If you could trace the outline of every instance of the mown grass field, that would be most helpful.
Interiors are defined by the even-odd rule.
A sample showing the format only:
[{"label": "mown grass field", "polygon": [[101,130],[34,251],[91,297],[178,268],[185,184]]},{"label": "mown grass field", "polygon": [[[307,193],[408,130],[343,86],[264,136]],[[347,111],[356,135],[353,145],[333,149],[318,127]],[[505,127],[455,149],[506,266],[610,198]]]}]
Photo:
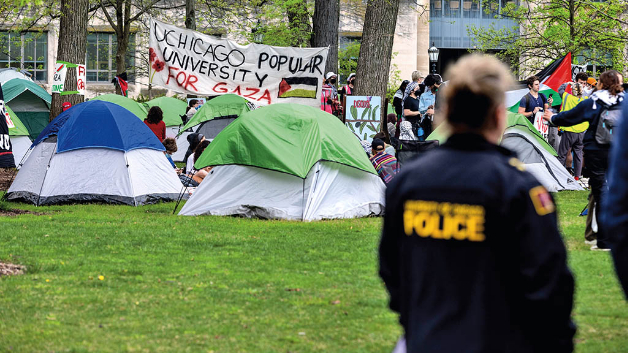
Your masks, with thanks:
[{"label": "mown grass field", "polygon": [[[387,294],[377,274],[377,249],[381,218],[306,223],[214,217],[181,217],[172,215],[173,203],[139,207],[96,205],[77,205],[42,207],[14,203],[9,206],[41,213],[0,218],[0,261],[27,265],[26,275],[0,278],[0,352],[390,352],[401,331],[394,315],[387,308]],[[587,192],[565,192],[557,195],[561,224],[569,251],[569,260],[577,282],[575,318],[578,324],[577,352],[628,352],[628,308],[615,277],[609,253],[591,252],[583,242],[584,217],[577,216],[586,203]]]}]

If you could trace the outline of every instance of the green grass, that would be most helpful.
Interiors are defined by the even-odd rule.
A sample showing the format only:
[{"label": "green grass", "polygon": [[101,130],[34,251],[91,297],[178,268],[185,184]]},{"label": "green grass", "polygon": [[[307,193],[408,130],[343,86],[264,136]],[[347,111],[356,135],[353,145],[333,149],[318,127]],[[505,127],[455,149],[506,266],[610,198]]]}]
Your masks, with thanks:
[{"label": "green grass", "polygon": [[[38,207],[10,203],[14,207],[43,213],[0,218],[0,260],[27,265],[27,274],[0,279],[0,352],[385,352],[389,352],[401,332],[394,314],[387,309],[387,294],[377,275],[377,249],[381,219],[375,218],[307,223],[253,220],[224,217],[181,217],[172,215],[173,203],[140,207],[89,205]],[[585,218],[577,216],[586,203],[586,192],[564,192],[557,195],[560,216],[570,254],[569,260],[577,281],[575,319],[579,325],[577,352],[625,352],[628,345],[628,309],[614,275],[609,254],[589,251],[582,241]]]}]

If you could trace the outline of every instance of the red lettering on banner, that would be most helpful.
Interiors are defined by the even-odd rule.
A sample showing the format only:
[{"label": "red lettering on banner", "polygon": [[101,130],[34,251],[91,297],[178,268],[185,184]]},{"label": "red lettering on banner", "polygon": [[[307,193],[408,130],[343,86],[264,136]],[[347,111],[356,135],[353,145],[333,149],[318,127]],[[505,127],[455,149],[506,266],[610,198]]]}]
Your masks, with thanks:
[{"label": "red lettering on banner", "polygon": [[233,91],[232,93],[236,94],[240,96],[242,96],[242,95],[241,91],[240,86],[237,86]]},{"label": "red lettering on banner", "polygon": [[260,101],[266,99],[268,104],[271,104],[271,99],[270,92],[266,89],[263,95],[257,100]]},{"label": "red lettering on banner", "polygon": [[85,74],[85,66],[83,65],[79,65],[78,68],[79,76],[84,76]]},{"label": "red lettering on banner", "polygon": [[355,100],[353,104],[354,107],[359,108],[370,108],[370,101],[360,100]]},{"label": "red lettering on banner", "polygon": [[[178,85],[178,86],[183,87],[183,86],[186,81],[186,73],[183,71],[179,71],[181,72],[177,73],[175,80]],[[183,78],[181,82],[179,81],[179,77],[182,76],[183,76]]]},{"label": "red lettering on banner", "polygon": [[168,85],[170,81],[170,78],[174,78],[176,80],[175,76],[173,75],[172,70],[178,70],[180,69],[175,67],[169,66],[168,67],[168,79],[167,77],[166,85]]},{"label": "red lettering on banner", "polygon": [[[224,87],[222,87],[227,85],[226,82],[219,82],[213,87],[213,91],[219,93],[226,93],[228,92],[227,88]],[[220,89],[219,87],[220,85]]]},{"label": "red lettering on banner", "polygon": [[193,90],[198,92],[198,91],[194,85],[194,83],[198,82],[198,78],[195,75],[191,74],[187,77],[187,80],[185,84],[185,89],[187,90],[191,90],[187,87],[191,86]]},{"label": "red lettering on banner", "polygon": [[260,89],[254,88],[245,88],[247,92],[248,91],[252,91],[252,93],[243,96],[246,98],[254,99],[256,99],[252,96],[256,94],[260,91]]}]

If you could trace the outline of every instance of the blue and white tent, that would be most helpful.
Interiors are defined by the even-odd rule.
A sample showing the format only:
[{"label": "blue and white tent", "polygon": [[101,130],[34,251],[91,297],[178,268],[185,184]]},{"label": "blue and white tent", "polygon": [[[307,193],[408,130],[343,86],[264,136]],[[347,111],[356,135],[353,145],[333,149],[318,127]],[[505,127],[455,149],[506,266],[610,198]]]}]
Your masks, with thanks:
[{"label": "blue and white tent", "polygon": [[165,149],[153,132],[131,112],[113,103],[95,100],[79,104],[57,116],[42,132],[33,143],[27,157],[8,192],[8,199],[13,200],[24,200],[39,205],[59,203],[93,201],[137,205],[155,202],[161,200],[175,200],[179,195],[182,185],[174,170],[164,154]]}]

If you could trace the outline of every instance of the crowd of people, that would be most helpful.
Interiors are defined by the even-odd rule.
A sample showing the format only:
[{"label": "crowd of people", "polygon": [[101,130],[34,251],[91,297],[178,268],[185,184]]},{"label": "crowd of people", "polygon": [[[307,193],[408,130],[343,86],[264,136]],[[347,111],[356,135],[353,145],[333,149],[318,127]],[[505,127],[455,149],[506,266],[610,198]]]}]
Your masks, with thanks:
[{"label": "crowd of people", "polygon": [[[507,122],[506,93],[515,82],[505,64],[490,56],[470,55],[459,60],[448,72],[449,81],[442,99],[442,113],[453,134],[442,146],[429,153],[420,155],[389,181],[386,193],[386,211],[379,251],[380,274],[390,295],[390,308],[398,314],[405,333],[394,352],[573,352],[576,327],[571,317],[575,281],[568,267],[566,250],[559,231],[553,196],[525,168],[512,152],[498,145]],[[531,92],[521,99],[519,111],[532,122],[539,117],[562,131],[561,150],[580,150],[573,146],[582,143],[583,161],[590,176],[591,193],[598,222],[597,243],[592,249],[607,250],[611,248],[620,282],[628,296],[628,109],[623,102],[622,75],[613,70],[602,73],[598,82],[582,75],[561,87],[562,104],[558,112],[553,112],[552,99],[539,92],[538,78],[532,77],[526,81]],[[410,98],[416,85],[410,82],[405,84]],[[373,152],[381,153],[381,142],[374,140]],[[390,117],[389,132],[396,120]],[[401,119],[415,116],[407,114]]]}]

